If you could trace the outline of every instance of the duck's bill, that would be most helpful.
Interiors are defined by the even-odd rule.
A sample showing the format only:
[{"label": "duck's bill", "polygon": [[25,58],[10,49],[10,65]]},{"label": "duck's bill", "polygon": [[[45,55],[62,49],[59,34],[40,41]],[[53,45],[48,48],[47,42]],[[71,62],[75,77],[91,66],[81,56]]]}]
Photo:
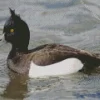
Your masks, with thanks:
[{"label": "duck's bill", "polygon": [[4,41],[4,34],[0,34],[0,41]]},{"label": "duck's bill", "polygon": [[0,47],[7,43],[5,40],[4,35],[5,34],[0,34]]}]

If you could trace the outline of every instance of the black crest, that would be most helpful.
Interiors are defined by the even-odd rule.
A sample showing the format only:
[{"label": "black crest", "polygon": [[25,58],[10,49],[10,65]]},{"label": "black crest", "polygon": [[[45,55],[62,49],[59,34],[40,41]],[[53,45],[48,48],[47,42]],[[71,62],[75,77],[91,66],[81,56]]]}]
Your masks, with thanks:
[{"label": "black crest", "polygon": [[11,15],[11,16],[15,16],[15,10],[13,10],[10,8],[9,8]]}]

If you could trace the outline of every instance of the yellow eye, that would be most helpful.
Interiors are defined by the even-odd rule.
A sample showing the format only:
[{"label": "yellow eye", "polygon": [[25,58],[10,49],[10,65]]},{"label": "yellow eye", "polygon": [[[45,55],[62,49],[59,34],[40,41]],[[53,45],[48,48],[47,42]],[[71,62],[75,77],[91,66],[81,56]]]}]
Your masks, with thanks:
[{"label": "yellow eye", "polygon": [[13,33],[14,31],[14,29],[10,29],[10,32]]}]

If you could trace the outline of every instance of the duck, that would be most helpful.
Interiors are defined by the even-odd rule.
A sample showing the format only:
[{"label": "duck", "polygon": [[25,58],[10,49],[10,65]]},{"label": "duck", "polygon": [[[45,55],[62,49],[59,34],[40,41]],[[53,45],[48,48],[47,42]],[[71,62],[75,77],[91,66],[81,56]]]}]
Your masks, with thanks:
[{"label": "duck", "polygon": [[4,37],[5,41],[11,44],[12,46],[11,50],[8,55],[7,60],[7,65],[10,70],[21,75],[26,74],[31,78],[37,78],[55,76],[71,74],[79,72],[79,71],[83,71],[83,72],[91,70],[96,68],[99,67],[100,63],[100,58],[97,54],[88,52],[89,51],[81,50],[64,45],[60,44],[45,44],[37,47],[31,50],[28,50],[28,48],[30,37],[30,32],[29,28],[27,24],[19,15],[15,13],[15,10],[12,10],[10,7],[10,14],[11,14],[7,21],[5,22],[3,30]]}]

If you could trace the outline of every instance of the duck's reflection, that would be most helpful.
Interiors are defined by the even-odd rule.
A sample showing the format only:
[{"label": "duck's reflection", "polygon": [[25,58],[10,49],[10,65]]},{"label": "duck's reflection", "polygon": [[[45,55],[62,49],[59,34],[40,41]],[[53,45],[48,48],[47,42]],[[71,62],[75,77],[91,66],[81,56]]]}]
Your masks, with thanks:
[{"label": "duck's reflection", "polygon": [[28,91],[27,84],[28,77],[25,75],[19,75],[13,72],[9,72],[10,81],[7,86],[6,89],[5,89],[3,94],[2,95],[3,97],[13,99],[17,99],[19,100],[22,99],[20,100],[24,99]]}]

